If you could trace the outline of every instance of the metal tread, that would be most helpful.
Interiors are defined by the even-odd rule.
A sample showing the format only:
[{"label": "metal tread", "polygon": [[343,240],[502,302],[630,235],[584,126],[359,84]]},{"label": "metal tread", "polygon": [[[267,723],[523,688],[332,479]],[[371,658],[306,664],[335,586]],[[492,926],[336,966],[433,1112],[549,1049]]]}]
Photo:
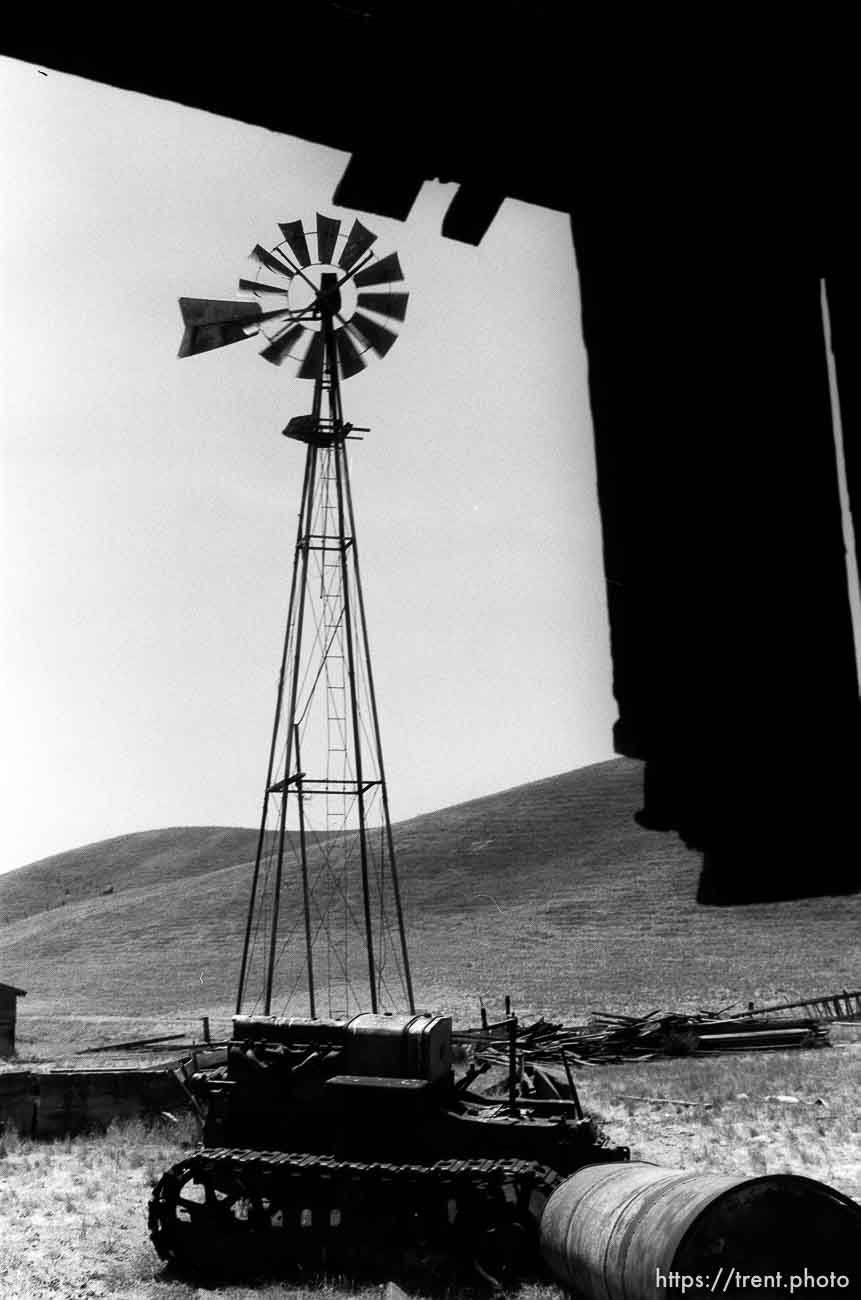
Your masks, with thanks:
[{"label": "metal tread", "polygon": [[[308,1270],[349,1265],[359,1247],[366,1253],[371,1230],[379,1249],[395,1250],[403,1266],[418,1254],[454,1261],[466,1255],[483,1276],[512,1271],[511,1254],[517,1255],[517,1272],[526,1258],[537,1257],[537,1227],[543,1205],[562,1178],[556,1170],[533,1161],[512,1158],[446,1159],[429,1163],[365,1161],[304,1152],[263,1151],[239,1148],[204,1148],[168,1169],[154,1189],[148,1213],[151,1238],[159,1257],[179,1267],[203,1270],[231,1263],[240,1269],[266,1261],[269,1267]],[[198,1189],[194,1201],[186,1195],[192,1186]]]}]

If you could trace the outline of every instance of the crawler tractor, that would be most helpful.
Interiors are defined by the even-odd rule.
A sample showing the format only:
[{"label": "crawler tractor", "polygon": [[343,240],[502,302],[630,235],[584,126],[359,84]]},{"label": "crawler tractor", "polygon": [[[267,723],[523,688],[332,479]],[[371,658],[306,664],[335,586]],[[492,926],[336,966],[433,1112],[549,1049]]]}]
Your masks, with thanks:
[{"label": "crawler tractor", "polygon": [[450,1019],[430,1014],[360,1014],[347,1021],[237,1016],[225,1067],[192,1081],[207,1103],[203,1148],[166,1172],[153,1193],[149,1226],[158,1253],[181,1268],[313,1273],[357,1272],[368,1265],[391,1276],[465,1265],[494,1281],[527,1271],[537,1260],[537,1226],[546,1200],[560,1180],[585,1164],[628,1159],[628,1149],[609,1146],[574,1100],[503,1100],[481,1096],[454,1080]]}]

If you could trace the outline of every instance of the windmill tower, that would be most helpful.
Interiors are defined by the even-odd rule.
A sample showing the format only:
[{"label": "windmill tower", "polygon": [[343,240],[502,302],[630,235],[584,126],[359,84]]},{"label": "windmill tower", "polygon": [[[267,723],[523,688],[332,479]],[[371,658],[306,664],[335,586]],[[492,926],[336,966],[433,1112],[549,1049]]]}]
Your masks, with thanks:
[{"label": "windmill tower", "polygon": [[185,331],[178,355],[189,356],[261,334],[267,340],[261,355],[273,365],[291,361],[299,378],[313,381],[311,412],[291,418],[283,434],[307,447],[274,717],[240,970],[236,1012],[342,1017],[361,1011],[415,1010],[389,812],[388,796],[364,602],[346,444],[357,429],[344,420],[340,384],[365,369],[369,354],[384,357],[397,337],[391,323],[404,321],[408,294],[392,287],[404,280],[396,253],[378,259],[372,247],[377,237],[356,219],[346,235],[339,220],[317,214],[313,229],[297,221],[280,224],[283,240],[272,248],[254,247],[255,277],[238,281],[245,302],[180,298]]}]

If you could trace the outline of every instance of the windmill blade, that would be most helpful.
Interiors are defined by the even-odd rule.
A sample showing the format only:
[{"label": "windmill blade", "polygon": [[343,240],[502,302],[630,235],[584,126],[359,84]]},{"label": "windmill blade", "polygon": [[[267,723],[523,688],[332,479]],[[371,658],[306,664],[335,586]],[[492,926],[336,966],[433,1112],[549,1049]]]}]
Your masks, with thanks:
[{"label": "windmill blade", "polygon": [[297,220],[289,223],[278,223],[284,238],[300,267],[307,267],[311,261],[306,238],[301,222]]},{"label": "windmill blade", "polygon": [[282,275],[288,279],[292,279],[293,273],[286,265],[257,243],[252,251],[250,256],[274,273]]},{"label": "windmill blade", "polygon": [[379,237],[363,226],[357,218],[353,224],[344,248],[338,261],[338,266],[345,271],[349,271],[352,267]]},{"label": "windmill blade", "polygon": [[335,338],[338,361],[342,377],[346,379],[360,372],[366,368],[366,364],[345,327],[342,327],[335,331]]},{"label": "windmill blade", "polygon": [[190,356],[243,340],[258,332],[261,310],[257,303],[200,299],[180,298],[179,303],[185,328],[178,353],[179,357]]},{"label": "windmill blade", "polygon": [[332,264],[333,260],[336,241],[339,233],[341,224],[340,220],[326,217],[317,213],[317,232],[318,262],[326,264]]},{"label": "windmill blade", "polygon": [[286,315],[294,317],[299,313],[294,312],[290,307],[286,305],[280,308],[277,308],[261,313],[258,320],[261,324],[266,321],[273,320]]},{"label": "windmill blade", "polygon": [[284,333],[278,336],[263,349],[260,354],[264,359],[279,366],[288,354],[290,349],[298,340],[305,330],[302,325],[294,325]]},{"label": "windmill blade", "polygon": [[320,373],[323,360],[323,332],[319,332],[314,335],[296,377],[306,379],[316,379]]},{"label": "windmill blade", "polygon": [[352,317],[349,323],[349,327],[357,332],[372,349],[381,357],[385,355],[396,340],[397,336],[395,332],[357,311]]},{"label": "windmill blade", "polygon": [[384,316],[401,321],[405,319],[406,308],[409,294],[402,292],[376,293],[370,292],[360,292],[357,297],[357,304],[360,306]]},{"label": "windmill blade", "polygon": [[239,279],[238,286],[241,291],[255,293],[262,293],[287,295],[290,291],[289,285],[285,286],[281,286],[273,285],[263,281],[256,281],[244,279]]},{"label": "windmill blade", "polygon": [[400,281],[404,280],[397,253],[392,253],[355,274],[354,283],[360,287]]}]

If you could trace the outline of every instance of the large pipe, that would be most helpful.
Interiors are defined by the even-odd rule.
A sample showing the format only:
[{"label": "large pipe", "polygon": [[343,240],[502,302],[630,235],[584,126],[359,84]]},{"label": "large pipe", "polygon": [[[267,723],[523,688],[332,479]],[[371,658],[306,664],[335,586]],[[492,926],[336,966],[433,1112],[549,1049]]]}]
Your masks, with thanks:
[{"label": "large pipe", "polygon": [[830,1294],[861,1294],[858,1247],[861,1240],[861,1206],[830,1187],[807,1178],[783,1173],[743,1179],[730,1175],[665,1169],[642,1162],[585,1166],[559,1186],[547,1201],[540,1224],[541,1253],[553,1274],[582,1300],[668,1300],[675,1293],[686,1297],[750,1294],[759,1288],[778,1294],[803,1294],[813,1289]]}]

